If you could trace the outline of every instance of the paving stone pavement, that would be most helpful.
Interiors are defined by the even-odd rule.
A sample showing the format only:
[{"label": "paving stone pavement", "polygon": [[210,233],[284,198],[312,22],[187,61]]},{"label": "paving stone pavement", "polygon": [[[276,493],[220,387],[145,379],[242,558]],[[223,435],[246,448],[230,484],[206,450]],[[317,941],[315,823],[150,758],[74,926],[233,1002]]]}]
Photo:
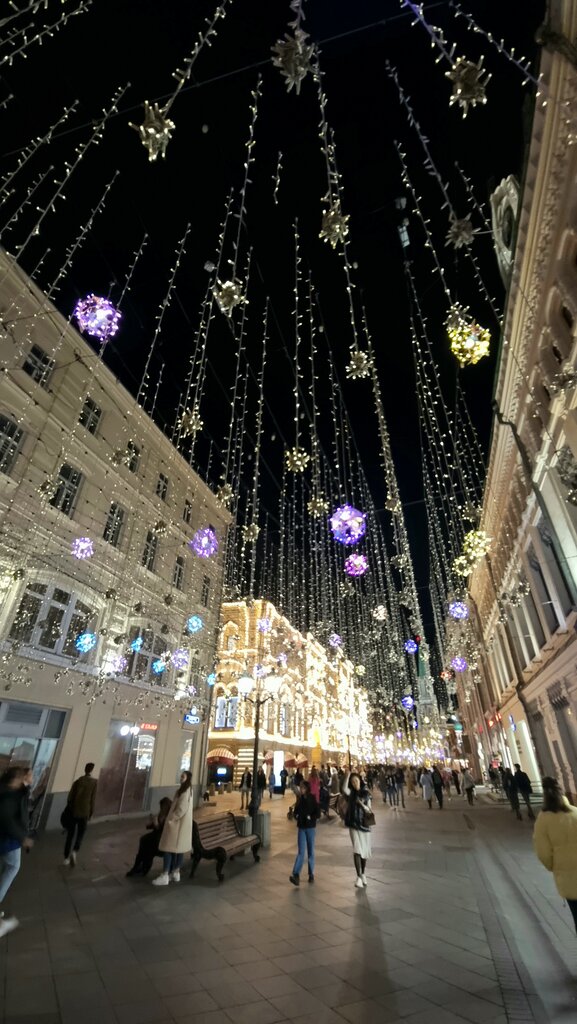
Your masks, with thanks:
[{"label": "paving stone pavement", "polygon": [[[5,1024],[329,1024],[501,1024],[530,1022],[564,1024],[577,1021],[577,943],[568,914],[549,877],[532,855],[530,823],[516,821],[505,808],[479,801],[472,809],[456,797],[440,812],[415,799],[396,812],[375,801],[377,818],[366,890],[355,890],[349,835],[336,819],[318,826],[316,882],[296,889],[287,882],[295,853],[296,829],[286,819],[289,797],[265,801],[272,814],[272,846],[255,866],[250,854],[225,867],[226,882],[219,886],[212,863],[202,861],[193,882],[185,870],[181,884],[155,889],[148,880],[125,879],[143,820],[91,824],[76,869],[63,868],[61,836],[46,833],[23,861],[23,868],[6,901],[6,910],[20,917],[21,927],[0,942],[0,993]],[[238,795],[219,798],[217,810],[237,807]]]}]

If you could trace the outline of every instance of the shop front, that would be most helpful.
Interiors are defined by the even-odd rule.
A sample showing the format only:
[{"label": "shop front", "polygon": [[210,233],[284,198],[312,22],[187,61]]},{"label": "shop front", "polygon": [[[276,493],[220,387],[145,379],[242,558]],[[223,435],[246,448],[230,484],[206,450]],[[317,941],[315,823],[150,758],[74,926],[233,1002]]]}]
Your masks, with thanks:
[{"label": "shop front", "polygon": [[11,766],[20,766],[31,767],[33,774],[30,802],[32,828],[38,828],[41,821],[49,780],[56,761],[56,756],[63,733],[66,716],[65,711],[30,703],[1,701],[0,706],[0,774]]},{"label": "shop front", "polygon": [[141,812],[147,805],[147,798],[150,775],[152,767],[158,727],[157,723],[111,719],[109,727],[102,762],[98,776],[98,785],[95,809],[95,816],[102,816]]}]

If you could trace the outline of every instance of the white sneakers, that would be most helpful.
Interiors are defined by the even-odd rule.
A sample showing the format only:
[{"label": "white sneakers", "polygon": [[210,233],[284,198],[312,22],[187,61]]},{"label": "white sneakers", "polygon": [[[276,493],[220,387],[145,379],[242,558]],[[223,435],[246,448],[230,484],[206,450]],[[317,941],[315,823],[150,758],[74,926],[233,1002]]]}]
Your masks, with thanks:
[{"label": "white sneakers", "polygon": [[63,865],[66,866],[70,866],[71,863],[70,858],[65,858],[63,862]]},{"label": "white sneakers", "polygon": [[367,879],[365,874],[363,873],[361,876],[361,880],[364,887],[368,886],[367,885]]},{"label": "white sneakers", "polygon": [[14,930],[19,926],[19,920],[15,917],[11,917],[7,918],[3,918],[0,922],[0,938],[6,935],[10,932]]},{"label": "white sneakers", "polygon": [[179,883],[181,879],[180,878],[180,871],[179,869],[172,872],[169,877],[170,877],[170,881],[177,883]]},{"label": "white sneakers", "polygon": [[364,888],[362,877],[358,876],[355,882],[355,887],[360,889]]},{"label": "white sneakers", "polygon": [[163,872],[152,881],[152,884],[156,886],[161,886],[168,885],[170,880],[170,876],[167,872]]}]

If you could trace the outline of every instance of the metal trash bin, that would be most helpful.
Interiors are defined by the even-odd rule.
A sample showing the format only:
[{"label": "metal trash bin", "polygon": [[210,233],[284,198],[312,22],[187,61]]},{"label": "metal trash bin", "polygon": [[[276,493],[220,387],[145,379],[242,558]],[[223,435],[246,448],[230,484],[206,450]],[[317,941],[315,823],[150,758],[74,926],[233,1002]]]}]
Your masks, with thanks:
[{"label": "metal trash bin", "polygon": [[[256,826],[256,832],[261,838],[261,844],[263,848],[268,848],[271,844],[271,815],[269,811],[259,811],[257,815]],[[247,814],[245,815],[235,815],[235,821],[240,834],[243,836],[248,836],[252,834],[252,818]]]}]

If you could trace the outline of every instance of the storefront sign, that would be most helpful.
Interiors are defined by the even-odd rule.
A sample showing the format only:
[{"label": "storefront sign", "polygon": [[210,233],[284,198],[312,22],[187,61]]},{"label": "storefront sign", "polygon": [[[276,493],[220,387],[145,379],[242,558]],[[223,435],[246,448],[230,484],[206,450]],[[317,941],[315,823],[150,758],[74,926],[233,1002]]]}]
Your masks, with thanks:
[{"label": "storefront sign", "polygon": [[153,732],[158,730],[158,723],[150,723],[144,722],[140,724],[140,730],[144,731]]},{"label": "storefront sign", "polygon": [[185,713],[183,717],[183,721],[185,725],[195,725],[200,724],[201,720],[199,716],[191,713]]}]

